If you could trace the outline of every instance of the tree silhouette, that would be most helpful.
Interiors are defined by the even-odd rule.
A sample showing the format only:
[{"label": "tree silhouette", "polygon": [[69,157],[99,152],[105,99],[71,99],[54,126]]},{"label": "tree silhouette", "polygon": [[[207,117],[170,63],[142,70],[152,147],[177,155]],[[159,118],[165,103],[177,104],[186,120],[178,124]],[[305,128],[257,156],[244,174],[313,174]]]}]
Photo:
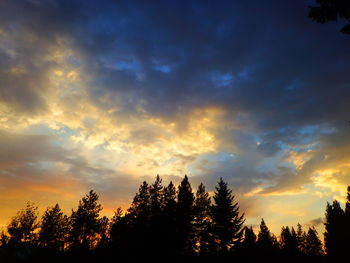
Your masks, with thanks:
[{"label": "tree silhouette", "polygon": [[43,216],[42,216],[39,234],[39,243],[44,246],[57,250],[63,250],[67,241],[67,233],[69,233],[69,220],[67,216],[63,214],[58,204],[57,203],[54,207],[50,207],[45,211]]},{"label": "tree silhouette", "polygon": [[150,234],[147,241],[149,244],[144,247],[149,247],[149,250],[152,251],[152,247],[158,247],[159,250],[162,251],[166,248],[163,247],[165,246],[164,241],[166,233],[166,227],[163,220],[164,196],[164,188],[162,185],[162,180],[158,174],[155,181],[150,188],[150,210],[149,225],[150,229],[149,230]]},{"label": "tree silhouette", "polygon": [[176,239],[177,235],[176,228],[177,230],[176,219],[176,214],[177,200],[176,202],[177,193],[176,189],[173,183],[171,181],[163,190],[163,198],[162,209],[161,224],[162,234],[161,241],[160,250],[163,251],[163,255],[168,255],[173,254],[177,251],[174,251],[176,247],[177,240]]},{"label": "tree silhouette", "polygon": [[[37,207],[30,203],[13,217],[7,228],[7,233],[2,232],[0,238],[0,260],[6,262],[108,262],[120,258],[127,258],[129,262],[139,262],[149,260],[153,262],[203,262],[215,260],[221,262],[255,262],[267,259],[271,262],[289,262],[297,260],[301,262],[324,262],[322,243],[315,228],[309,228],[306,234],[299,223],[296,230],[292,227],[282,227],[280,242],[274,237],[262,218],[259,232],[256,237],[252,227],[243,227],[244,215],[239,212],[239,207],[227,185],[221,177],[215,190],[211,204],[211,198],[204,185],[200,184],[194,196],[187,176],[181,181],[177,191],[172,181],[164,188],[161,179],[158,175],[153,184],[142,183],[125,215],[119,207],[110,221],[106,216],[100,217],[102,207],[98,202],[98,195],[92,190],[80,200],[77,210],[73,210],[70,219],[63,214],[58,204],[45,210],[39,225],[37,214]],[[344,211],[337,200],[327,205],[325,225],[325,247],[331,262],[335,262],[334,257],[346,256],[350,204],[350,188],[348,188],[348,196]]]},{"label": "tree silhouette", "polygon": [[124,225],[128,224],[127,228],[129,232],[127,234],[126,242],[132,242],[131,244],[133,245],[135,250],[141,253],[150,253],[150,248],[149,250],[150,243],[149,241],[151,233],[150,229],[151,209],[151,199],[150,190],[151,188],[145,180],[140,186],[138,192],[134,197],[131,206],[128,210],[128,212],[122,222]]},{"label": "tree silhouette", "polygon": [[243,232],[244,214],[240,215],[238,203],[234,201],[234,195],[232,194],[232,190],[229,190],[226,181],[225,183],[221,177],[219,181],[213,197],[214,201],[212,208],[213,233],[215,241],[215,246],[218,251],[222,252],[226,252],[230,250],[235,244],[239,243],[242,239]]},{"label": "tree silhouette", "polygon": [[211,200],[209,194],[205,189],[205,186],[201,183],[198,187],[194,203],[194,225],[196,240],[196,249],[199,254],[208,254],[210,250],[211,238],[211,232],[210,234],[211,228]]},{"label": "tree silhouette", "polygon": [[318,236],[318,234],[315,228],[313,227],[311,228],[309,228],[305,238],[305,247],[304,251],[306,255],[315,257],[316,256],[322,256],[323,254],[323,250],[322,243]]},{"label": "tree silhouette", "polygon": [[136,221],[146,222],[148,219],[150,212],[150,188],[147,182],[145,181],[144,181],[139,188],[139,190],[136,194],[132,202],[131,206],[128,210],[128,212],[132,218]]},{"label": "tree silhouette", "polygon": [[[318,6],[309,6],[309,17],[313,20],[319,23],[325,23],[331,21],[336,21],[339,19],[343,19],[350,22],[350,1],[344,0],[316,0]],[[341,32],[346,34],[350,34],[350,23],[344,26],[340,31]]]},{"label": "tree silhouette", "polygon": [[101,233],[102,229],[101,219],[99,218],[99,214],[103,207],[98,203],[99,196],[92,189],[88,194],[79,201],[78,209],[76,211],[72,210],[71,221],[71,240],[73,248],[81,248],[90,249],[94,247],[97,243]]},{"label": "tree silhouette", "polygon": [[246,258],[253,258],[256,256],[257,244],[257,237],[253,230],[252,226],[248,227],[246,227],[248,226],[244,227],[244,237],[240,246],[240,250],[241,256],[245,257]]},{"label": "tree silhouette", "polygon": [[298,248],[299,252],[304,253],[305,253],[306,239],[306,235],[305,230],[304,232],[300,223],[298,223],[297,226],[296,236],[297,238]]},{"label": "tree silhouette", "polygon": [[7,231],[10,236],[10,241],[15,243],[24,242],[33,242],[37,239],[36,231],[39,225],[38,218],[38,207],[32,203],[28,202],[25,208],[19,211],[16,216],[13,217],[7,227]]},{"label": "tree silhouette", "polygon": [[299,254],[299,250],[298,239],[297,235],[293,227],[291,230],[288,226],[286,227],[282,227],[280,239],[280,246],[283,252],[288,256],[295,256]]},{"label": "tree silhouette", "polygon": [[325,248],[328,256],[335,257],[343,257],[347,255],[347,247],[346,232],[344,228],[344,212],[341,207],[339,202],[335,200],[332,204],[327,203],[325,221],[325,230],[324,236]]},{"label": "tree silhouette", "polygon": [[112,257],[116,254],[125,256],[131,252],[131,248],[135,249],[135,245],[133,245],[134,239],[134,234],[132,230],[132,226],[130,222],[130,215],[123,215],[122,209],[118,208],[115,213],[111,220],[110,225],[110,234],[109,232],[110,241],[109,239],[111,250],[113,250]]},{"label": "tree silhouette", "polygon": [[258,235],[257,242],[257,246],[261,255],[270,255],[276,252],[278,245],[276,237],[271,233],[266,224],[264,220],[265,219],[262,219],[260,225],[260,229]]},{"label": "tree silhouette", "polygon": [[193,224],[192,224],[194,217],[194,206],[193,208],[194,200],[194,195],[190,184],[186,175],[181,182],[178,188],[176,214],[177,234],[178,250],[180,254],[185,255],[191,254],[194,252],[195,242]]}]

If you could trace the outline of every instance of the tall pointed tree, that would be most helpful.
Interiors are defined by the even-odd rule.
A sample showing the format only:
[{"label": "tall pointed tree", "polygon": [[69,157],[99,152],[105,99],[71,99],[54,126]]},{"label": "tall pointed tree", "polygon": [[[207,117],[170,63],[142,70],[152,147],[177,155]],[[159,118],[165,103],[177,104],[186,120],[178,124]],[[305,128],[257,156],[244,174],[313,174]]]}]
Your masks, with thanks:
[{"label": "tall pointed tree", "polygon": [[88,194],[79,201],[79,205],[77,211],[72,210],[71,221],[71,236],[72,246],[75,247],[90,249],[94,247],[97,243],[100,237],[102,230],[102,224],[100,214],[102,207],[98,202],[99,197],[95,191],[91,190]]},{"label": "tall pointed tree", "polygon": [[306,255],[311,256],[322,256],[323,254],[323,248],[322,243],[318,236],[318,234],[315,228],[313,227],[311,228],[309,228],[305,238],[305,247],[304,251]]},{"label": "tall pointed tree", "polygon": [[255,253],[257,244],[256,245],[257,237],[253,230],[252,226],[248,227],[246,226],[244,229],[244,237],[241,246],[242,250],[243,248],[243,252],[246,256],[248,254]]},{"label": "tall pointed tree", "polygon": [[170,255],[176,253],[175,249],[177,244],[177,224],[176,215],[177,202],[176,200],[177,196],[177,192],[174,185],[171,181],[167,186],[163,188],[163,193],[162,212],[160,220],[159,226],[162,231],[161,239],[159,249],[164,256]]},{"label": "tall pointed tree", "polygon": [[297,237],[298,248],[299,252],[304,253],[305,253],[306,238],[306,234],[304,230],[303,232],[302,226],[299,222],[297,225],[296,237]]},{"label": "tall pointed tree", "polygon": [[132,202],[131,206],[128,210],[128,212],[131,216],[132,217],[136,219],[136,221],[141,221],[145,222],[148,218],[150,213],[150,188],[147,182],[145,181],[144,181],[139,188],[139,190],[136,194]]},{"label": "tall pointed tree", "polygon": [[270,231],[265,222],[262,218],[260,225],[260,229],[258,235],[257,242],[257,246],[259,250],[261,255],[267,255],[275,253],[277,249],[278,245],[276,238]]},{"label": "tall pointed tree", "polygon": [[299,250],[298,243],[297,235],[293,227],[292,227],[291,231],[288,226],[286,227],[282,227],[280,239],[280,245],[282,250],[286,255],[291,256],[295,256],[299,254]]},{"label": "tall pointed tree", "polygon": [[63,214],[58,204],[53,207],[47,208],[42,217],[41,221],[41,225],[39,233],[39,243],[44,246],[57,250],[63,250],[67,241],[67,233],[69,233],[69,220],[67,216]]},{"label": "tall pointed tree", "polygon": [[181,182],[178,188],[176,215],[178,243],[178,249],[180,254],[190,254],[194,252],[195,243],[194,234],[193,224],[192,224],[194,217],[194,206],[193,208],[194,200],[194,195],[192,191],[192,188],[189,182],[187,175],[186,174],[184,178]]},{"label": "tall pointed tree", "polygon": [[211,237],[210,233],[211,227],[211,200],[209,194],[205,189],[205,186],[201,183],[198,187],[194,203],[194,225],[196,240],[196,246],[197,246],[196,250],[201,254],[208,254],[209,250]]},{"label": "tall pointed tree", "polygon": [[240,214],[239,209],[238,203],[234,201],[235,196],[232,194],[232,190],[228,189],[227,183],[220,178],[219,182],[213,197],[214,203],[211,209],[212,213],[213,229],[213,233],[215,240],[215,245],[218,251],[222,252],[226,252],[230,250],[235,244],[239,243],[242,239],[243,232],[244,214]]},{"label": "tall pointed tree", "polygon": [[345,215],[343,210],[340,205],[340,203],[335,199],[332,204],[327,203],[325,219],[325,231],[324,236],[325,248],[328,256],[335,257],[343,257],[347,255],[347,249],[348,251],[347,244],[348,240],[346,238],[346,232],[344,227],[345,225],[344,218],[345,220]]},{"label": "tall pointed tree", "polygon": [[151,216],[154,217],[159,217],[163,203],[163,191],[162,180],[158,174],[155,181],[151,186],[149,191],[150,193],[150,202]]}]

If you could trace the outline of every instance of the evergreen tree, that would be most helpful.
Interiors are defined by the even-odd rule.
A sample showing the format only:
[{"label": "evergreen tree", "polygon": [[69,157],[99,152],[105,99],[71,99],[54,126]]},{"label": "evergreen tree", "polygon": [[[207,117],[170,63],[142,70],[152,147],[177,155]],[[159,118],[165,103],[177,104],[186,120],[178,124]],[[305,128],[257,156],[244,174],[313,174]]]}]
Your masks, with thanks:
[{"label": "evergreen tree", "polygon": [[194,251],[195,243],[193,227],[194,211],[193,212],[194,196],[191,186],[186,175],[181,182],[178,188],[177,202],[176,213],[177,235],[178,245],[178,252],[181,254],[192,254]]},{"label": "evergreen tree", "polygon": [[176,198],[177,192],[174,185],[171,181],[163,190],[163,204],[162,209],[161,226],[163,235],[162,236],[162,242],[161,249],[164,255],[168,255],[173,254],[177,251],[174,251],[176,245],[176,239],[177,235],[176,231],[177,227],[176,222],[176,211],[177,203]]},{"label": "evergreen tree", "polygon": [[275,236],[272,234],[271,233],[266,224],[264,220],[262,218],[260,226],[260,230],[258,234],[257,242],[257,246],[261,254],[266,255],[275,253],[278,247],[278,244]]},{"label": "evergreen tree", "polygon": [[139,188],[139,190],[136,194],[132,202],[131,206],[128,210],[128,212],[132,218],[136,221],[139,221],[145,224],[148,220],[150,213],[150,188],[147,182],[145,181],[144,181]]},{"label": "evergreen tree", "polygon": [[318,236],[316,229],[313,227],[311,228],[309,228],[305,240],[305,249],[304,251],[306,255],[311,256],[322,256],[323,254],[323,250],[322,243]]},{"label": "evergreen tree", "polygon": [[227,188],[227,184],[221,177],[213,197],[214,203],[211,208],[212,212],[213,229],[213,233],[215,240],[215,246],[218,251],[222,252],[226,252],[230,250],[234,245],[239,243],[242,239],[243,232],[244,214],[240,215],[238,203],[234,201],[234,196],[231,190]]},{"label": "evergreen tree", "polygon": [[102,206],[98,202],[99,197],[92,189],[88,194],[79,201],[79,205],[76,211],[72,210],[71,221],[71,236],[72,246],[81,248],[90,249],[94,247],[97,243],[100,237],[102,230],[102,223],[99,214],[102,210]]},{"label": "evergreen tree", "polygon": [[300,253],[305,253],[306,239],[306,235],[305,230],[304,232],[300,223],[298,223],[297,226],[296,236],[297,236],[298,249]]},{"label": "evergreen tree", "polygon": [[282,250],[286,255],[291,256],[295,256],[299,254],[298,240],[297,235],[293,227],[291,230],[288,226],[286,227],[282,227],[280,239],[280,246]]},{"label": "evergreen tree", "polygon": [[114,214],[114,215],[111,220],[110,225],[109,238],[110,236],[110,242],[112,249],[118,253],[123,255],[127,255],[129,251],[132,247],[134,240],[134,236],[132,236],[133,232],[131,231],[132,226],[130,222],[130,216],[128,215],[123,215],[122,209],[118,208]]},{"label": "evergreen tree", "polygon": [[162,180],[158,174],[155,181],[153,184],[152,184],[149,190],[150,194],[150,208],[151,216],[154,217],[159,217],[163,203],[163,191]]},{"label": "evergreen tree", "polygon": [[59,250],[63,250],[67,239],[67,234],[69,231],[69,221],[67,216],[63,214],[58,204],[53,207],[48,207],[41,219],[41,227],[39,233],[39,243],[44,246],[54,249]]},{"label": "evergreen tree", "polygon": [[17,215],[13,217],[7,227],[7,231],[10,236],[10,241],[15,243],[24,242],[33,242],[37,239],[36,231],[39,225],[38,218],[38,207],[32,203],[28,202],[25,209],[20,210]]},{"label": "evergreen tree", "polygon": [[244,237],[241,246],[242,250],[243,248],[243,253],[246,255],[248,255],[255,252],[257,244],[256,245],[257,239],[257,237],[253,230],[252,225],[251,227],[247,227],[247,225],[244,229]]},{"label": "evergreen tree", "polygon": [[[140,186],[138,192],[133,199],[131,206],[128,210],[128,212],[120,223],[126,227],[127,235],[126,242],[133,246],[133,249],[140,252],[140,254],[147,254],[151,253],[151,246],[150,241],[152,233],[151,230],[151,213],[153,208],[151,208],[151,188],[145,180]],[[127,249],[128,251],[131,247]]]},{"label": "evergreen tree", "polygon": [[209,194],[205,189],[205,186],[201,183],[198,187],[194,203],[194,224],[196,240],[196,246],[197,246],[196,250],[201,254],[207,254],[209,253],[211,237],[210,233],[211,227],[211,200]]},{"label": "evergreen tree", "polygon": [[325,230],[324,236],[325,248],[328,256],[335,257],[345,257],[347,254],[347,244],[346,235],[344,218],[345,218],[343,209],[341,207],[339,202],[336,200],[331,204],[327,203],[326,213],[325,220]]},{"label": "evergreen tree", "polygon": [[150,207],[149,228],[150,226],[149,232],[151,233],[148,237],[148,245],[150,248],[154,247],[158,247],[160,248],[164,246],[164,227],[163,222],[164,224],[162,212],[163,205],[164,207],[163,200],[164,199],[163,192],[162,179],[157,175],[155,182],[151,185],[150,190]]},{"label": "evergreen tree", "polygon": [[176,196],[177,192],[175,187],[171,180],[167,187],[164,187],[163,192],[163,205],[162,210],[163,210],[165,215],[170,217],[174,219],[175,217],[177,203],[176,200]]}]

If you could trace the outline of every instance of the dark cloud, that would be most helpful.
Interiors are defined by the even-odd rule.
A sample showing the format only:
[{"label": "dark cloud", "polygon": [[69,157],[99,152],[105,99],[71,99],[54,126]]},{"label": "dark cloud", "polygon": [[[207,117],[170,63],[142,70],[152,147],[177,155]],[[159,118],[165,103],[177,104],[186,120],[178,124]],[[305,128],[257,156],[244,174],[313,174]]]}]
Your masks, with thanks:
[{"label": "dark cloud", "polygon": [[[201,1],[161,1],[151,4],[140,1],[93,1],[13,1],[0,2],[0,28],[3,35],[0,47],[0,100],[22,112],[33,113],[44,112],[47,108],[45,94],[49,92],[49,73],[58,63],[46,57],[56,48],[69,48],[73,50],[73,56],[65,60],[81,69],[84,74],[90,100],[98,107],[106,110],[118,108],[116,115],[129,117],[138,116],[154,116],[163,120],[177,122],[180,131],[188,128],[188,115],[193,109],[214,106],[223,108],[231,120],[241,125],[239,130],[225,127],[214,131],[218,138],[220,147],[237,155],[234,160],[222,159],[201,168],[204,175],[213,180],[221,176],[245,190],[255,187],[262,180],[271,180],[275,183],[265,193],[289,189],[299,189],[301,185],[310,182],[310,174],[326,159],[324,150],[317,150],[314,156],[304,164],[300,171],[291,168],[261,169],[262,164],[269,158],[277,157],[286,147],[297,147],[303,144],[316,143],[330,150],[328,161],[346,157],[343,153],[336,153],[335,149],[349,139],[347,122],[350,115],[348,104],[350,85],[348,74],[349,58],[349,38],[338,33],[337,25],[317,25],[307,18],[307,5],[305,1],[248,1],[244,2],[236,1],[205,2]],[[65,154],[46,144],[47,138],[16,138],[3,134],[5,147],[3,160],[23,162],[30,162],[32,158],[56,160],[74,163]],[[131,138],[141,144],[154,143],[161,134],[145,126],[131,132]],[[71,172],[91,174],[99,172],[82,161],[76,160]],[[13,149],[6,143],[12,139],[21,142]],[[332,129],[332,133],[324,133],[325,127]],[[33,155],[27,154],[28,149],[34,151]],[[189,162],[188,158],[179,158],[184,162]],[[308,131],[309,126],[317,127]]]},{"label": "dark cloud", "polygon": [[309,221],[304,224],[305,226],[310,227],[316,227],[321,225],[324,224],[324,219],[320,217],[318,218],[316,218]]}]

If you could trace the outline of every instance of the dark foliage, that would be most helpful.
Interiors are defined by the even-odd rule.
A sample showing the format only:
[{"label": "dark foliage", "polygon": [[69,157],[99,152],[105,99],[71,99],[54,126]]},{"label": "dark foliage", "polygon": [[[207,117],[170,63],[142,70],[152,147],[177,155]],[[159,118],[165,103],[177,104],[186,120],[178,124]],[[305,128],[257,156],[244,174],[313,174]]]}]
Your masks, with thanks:
[{"label": "dark foliage", "polygon": [[341,32],[346,34],[350,34],[350,1],[346,0],[317,0],[317,6],[310,6],[309,13],[309,17],[313,20],[320,23],[325,23],[331,21],[336,21],[340,19],[346,20],[349,23],[342,27],[340,31]]},{"label": "dark foliage", "polygon": [[125,213],[119,208],[111,219],[99,216],[103,208],[98,202],[99,196],[92,190],[79,201],[78,208],[69,216],[65,215],[57,204],[45,211],[39,223],[37,207],[30,203],[13,217],[6,230],[0,233],[0,262],[117,262],[123,259],[127,262],[151,261],[156,262],[254,262],[267,260],[271,262],[336,262],[335,258],[339,258],[345,255],[349,240],[350,196],[350,187],[348,191],[347,201],[344,211],[337,200],[326,206],[325,241],[326,257],[323,250],[323,246],[315,228],[310,228],[305,233],[299,223],[296,229],[287,226],[282,228],[279,240],[270,231],[264,220],[261,221],[260,228],[256,236],[252,226],[244,226],[244,215],[240,213],[238,204],[227,183],[220,179],[213,195],[213,203],[203,184],[199,185],[195,194],[192,191],[192,187],[186,175],[177,189],[172,182],[163,187],[161,178],[157,176],[153,184],[142,183],[131,204]]}]

